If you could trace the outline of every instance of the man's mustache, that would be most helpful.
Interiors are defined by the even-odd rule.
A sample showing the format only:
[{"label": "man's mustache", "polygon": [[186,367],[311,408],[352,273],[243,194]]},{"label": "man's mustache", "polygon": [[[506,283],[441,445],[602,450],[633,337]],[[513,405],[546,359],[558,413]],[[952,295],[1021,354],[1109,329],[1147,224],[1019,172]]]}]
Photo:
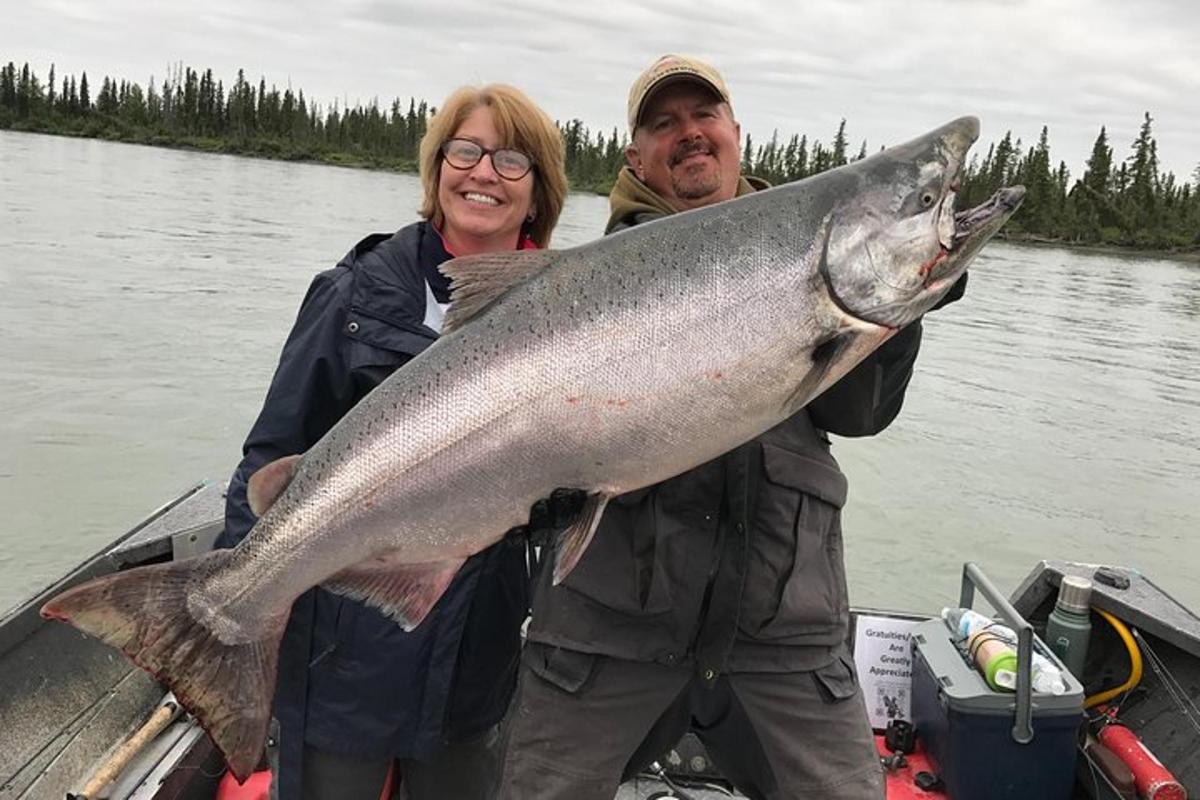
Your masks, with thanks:
[{"label": "man's mustache", "polygon": [[670,166],[675,166],[689,156],[698,153],[713,155],[714,149],[710,143],[702,140],[693,140],[677,146],[670,156]]}]

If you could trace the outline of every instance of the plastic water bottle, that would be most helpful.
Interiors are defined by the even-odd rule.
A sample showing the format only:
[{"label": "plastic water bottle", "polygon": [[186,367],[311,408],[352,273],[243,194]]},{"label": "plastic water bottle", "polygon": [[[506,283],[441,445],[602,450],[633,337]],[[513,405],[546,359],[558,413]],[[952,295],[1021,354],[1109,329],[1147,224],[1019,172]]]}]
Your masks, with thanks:
[{"label": "plastic water bottle", "polygon": [[1046,631],[1046,642],[1051,650],[1077,679],[1082,676],[1091,632],[1090,603],[1092,584],[1089,579],[1073,576],[1063,576],[1055,607],[1049,615]]},{"label": "plastic water bottle", "polygon": [[[985,630],[1006,642],[1016,651],[1018,644],[1018,637],[1013,630],[972,609],[960,608],[944,608],[941,615],[946,624],[960,642],[965,642],[974,633]],[[1038,652],[1036,646],[1031,651],[1031,668],[1032,688],[1034,692],[1046,694],[1059,695],[1066,693],[1068,687],[1060,669],[1047,658]]]}]

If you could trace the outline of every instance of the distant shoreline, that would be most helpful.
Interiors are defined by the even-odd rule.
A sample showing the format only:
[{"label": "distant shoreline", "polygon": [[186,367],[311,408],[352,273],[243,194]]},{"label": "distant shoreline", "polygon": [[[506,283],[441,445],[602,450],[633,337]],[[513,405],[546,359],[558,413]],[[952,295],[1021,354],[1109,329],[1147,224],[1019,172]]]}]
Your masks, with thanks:
[{"label": "distant shoreline", "polygon": [[[250,141],[245,145],[214,138],[147,136],[142,135],[122,136],[90,135],[84,132],[18,126],[6,127],[0,126],[0,131],[47,135],[78,139],[86,139],[192,152],[226,155],[272,161],[315,164],[414,175],[418,174],[418,164],[408,159],[376,157],[342,151],[320,152],[297,150],[289,151],[270,146],[266,141]],[[569,185],[569,191],[602,195],[608,195],[615,177],[601,184]]]},{"label": "distant shoreline", "polygon": [[[314,164],[413,175],[418,175],[417,165],[409,160],[380,158],[341,151],[325,152],[285,151],[249,143],[245,146],[219,139],[151,137],[143,136],[118,137],[90,135],[68,131],[13,127],[0,129],[20,133],[33,133],[80,139],[92,139],[176,150],[227,155],[264,160]],[[1181,250],[1159,250],[1112,244],[1097,244],[1081,243],[1022,233],[1009,234],[1002,231],[995,240],[1015,245],[1044,249],[1059,248],[1094,254],[1160,258],[1200,265],[1200,247]],[[582,186],[572,185],[570,191],[606,196],[611,189],[615,176],[610,181]]]},{"label": "distant shoreline", "polygon": [[1200,248],[1195,248],[1180,250],[1157,250],[1128,246],[1079,243],[1025,234],[1007,234],[1002,231],[996,235],[995,240],[1018,246],[1040,249],[1063,249],[1098,255],[1115,255],[1119,256],[1156,258],[1200,265]]}]

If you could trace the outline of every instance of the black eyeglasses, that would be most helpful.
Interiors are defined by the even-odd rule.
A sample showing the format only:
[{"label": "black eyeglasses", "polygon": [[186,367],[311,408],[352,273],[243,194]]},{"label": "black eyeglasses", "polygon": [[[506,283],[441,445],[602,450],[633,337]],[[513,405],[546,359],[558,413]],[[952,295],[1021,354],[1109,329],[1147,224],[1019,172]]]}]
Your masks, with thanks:
[{"label": "black eyeglasses", "polygon": [[490,156],[493,168],[500,177],[510,181],[518,181],[531,171],[534,165],[531,157],[518,150],[506,148],[488,149],[471,140],[458,138],[453,138],[446,141],[440,149],[447,164],[454,168],[461,170],[471,169],[479,163],[485,154]]}]

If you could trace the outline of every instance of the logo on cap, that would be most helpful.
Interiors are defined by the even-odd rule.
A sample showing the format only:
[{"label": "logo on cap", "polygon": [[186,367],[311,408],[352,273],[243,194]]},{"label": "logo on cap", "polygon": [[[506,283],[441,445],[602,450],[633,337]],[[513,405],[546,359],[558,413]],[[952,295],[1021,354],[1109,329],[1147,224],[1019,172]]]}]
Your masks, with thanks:
[{"label": "logo on cap", "polygon": [[639,76],[631,87],[628,104],[628,119],[630,134],[634,133],[647,100],[654,91],[668,83],[683,80],[689,80],[700,83],[710,89],[725,103],[730,103],[728,90],[720,74],[711,66],[699,60],[679,55],[669,54],[661,57]]}]

